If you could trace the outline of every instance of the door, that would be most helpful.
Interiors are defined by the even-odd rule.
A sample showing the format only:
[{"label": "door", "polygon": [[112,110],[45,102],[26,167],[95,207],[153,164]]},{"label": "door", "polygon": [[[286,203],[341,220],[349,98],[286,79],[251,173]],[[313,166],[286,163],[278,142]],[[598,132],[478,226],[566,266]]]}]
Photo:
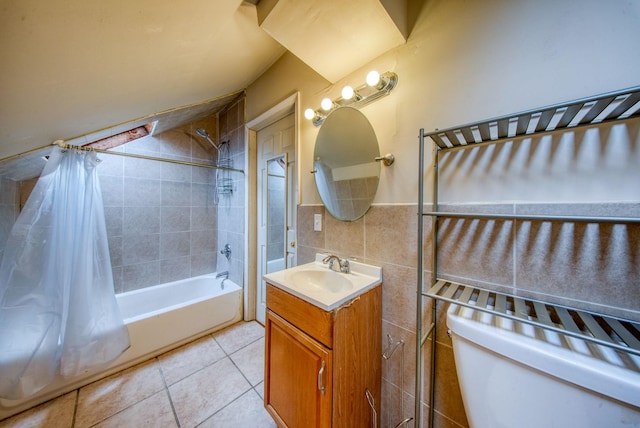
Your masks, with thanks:
[{"label": "door", "polygon": [[267,311],[265,330],[266,355],[265,366],[265,405],[270,414],[274,417],[280,426],[295,428],[327,427],[331,426],[332,408],[332,354],[330,350],[271,311]]},{"label": "door", "polygon": [[294,114],[289,115],[257,132],[257,163],[258,175],[257,184],[258,230],[257,243],[258,247],[257,262],[257,294],[256,319],[264,325],[266,306],[266,284],[263,278],[264,274],[284,269],[296,265],[296,217],[297,197],[294,161],[295,161],[295,137]]}]

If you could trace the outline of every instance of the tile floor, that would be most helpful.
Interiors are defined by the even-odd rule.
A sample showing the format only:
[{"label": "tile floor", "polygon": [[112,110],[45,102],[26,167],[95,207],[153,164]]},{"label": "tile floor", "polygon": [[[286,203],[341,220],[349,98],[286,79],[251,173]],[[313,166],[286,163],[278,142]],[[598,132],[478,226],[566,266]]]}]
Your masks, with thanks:
[{"label": "tile floor", "polygon": [[17,427],[77,428],[138,427],[262,428],[277,427],[263,407],[264,328],[256,322],[240,322],[221,331],[204,337],[174,350],[57,398],[0,422],[0,428]]}]

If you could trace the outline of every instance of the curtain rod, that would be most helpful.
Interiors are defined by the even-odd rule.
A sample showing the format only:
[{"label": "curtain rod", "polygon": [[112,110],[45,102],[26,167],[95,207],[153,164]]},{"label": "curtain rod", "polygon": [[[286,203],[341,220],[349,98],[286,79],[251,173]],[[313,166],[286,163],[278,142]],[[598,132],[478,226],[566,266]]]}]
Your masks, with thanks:
[{"label": "curtain rod", "polygon": [[57,140],[52,144],[64,149],[72,149],[84,151],[90,151],[112,155],[159,161],[184,165],[229,171],[239,172],[244,174],[244,170],[207,164],[184,161],[166,158],[157,157],[142,155],[131,153],[109,151],[107,150],[68,144],[61,140]]}]

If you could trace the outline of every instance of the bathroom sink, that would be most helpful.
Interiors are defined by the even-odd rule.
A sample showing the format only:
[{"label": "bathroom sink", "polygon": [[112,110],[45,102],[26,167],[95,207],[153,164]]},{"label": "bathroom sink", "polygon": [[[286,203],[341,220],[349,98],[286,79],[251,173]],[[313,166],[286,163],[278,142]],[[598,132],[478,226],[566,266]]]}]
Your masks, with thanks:
[{"label": "bathroom sink", "polygon": [[353,285],[349,280],[347,276],[324,268],[325,269],[305,270],[301,270],[291,273],[290,280],[299,288],[307,290],[324,290],[332,293],[336,293],[347,290],[353,289]]},{"label": "bathroom sink", "polygon": [[328,269],[328,264],[323,264],[322,260],[327,254],[317,254],[314,262],[275,272],[264,275],[264,279],[269,283],[308,302],[325,310],[330,311],[337,308],[376,286],[382,283],[382,268],[353,261],[350,262],[351,272],[347,274]]}]

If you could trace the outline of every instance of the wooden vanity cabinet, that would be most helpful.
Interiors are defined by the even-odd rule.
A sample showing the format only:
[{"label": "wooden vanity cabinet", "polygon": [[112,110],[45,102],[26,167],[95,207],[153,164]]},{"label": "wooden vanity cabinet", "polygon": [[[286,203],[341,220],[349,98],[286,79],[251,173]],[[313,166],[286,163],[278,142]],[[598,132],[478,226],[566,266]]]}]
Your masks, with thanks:
[{"label": "wooden vanity cabinet", "polygon": [[272,285],[267,283],[267,312],[265,328],[265,406],[280,428],[316,427],[357,428],[374,426],[373,413],[365,394],[368,389],[373,397],[377,419],[374,425],[380,427],[381,370],[381,286],[377,286],[333,311],[325,311]]},{"label": "wooden vanity cabinet", "polygon": [[331,427],[332,367],[332,359],[331,350],[326,348],[273,312],[268,311],[266,321],[269,337],[267,347],[269,354],[268,372],[269,380],[265,384],[267,408],[281,426]]}]

